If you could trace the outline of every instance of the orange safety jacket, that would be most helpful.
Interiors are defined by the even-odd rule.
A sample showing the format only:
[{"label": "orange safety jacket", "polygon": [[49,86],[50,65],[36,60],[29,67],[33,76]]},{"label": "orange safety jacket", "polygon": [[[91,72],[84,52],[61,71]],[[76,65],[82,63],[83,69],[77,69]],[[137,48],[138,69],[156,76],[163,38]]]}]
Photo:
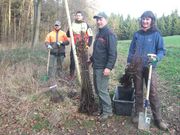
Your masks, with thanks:
[{"label": "orange safety jacket", "polygon": [[[60,30],[59,31],[53,30],[53,31],[49,33],[46,37],[45,41],[46,45],[49,44],[51,45],[53,49],[51,50],[51,54],[57,55],[61,54],[65,54],[65,45],[68,45],[69,44],[67,35],[66,34],[64,31]],[[57,43],[58,42],[65,42],[67,43],[68,41],[68,44],[58,46]]]},{"label": "orange safety jacket", "polygon": [[66,33],[60,30],[59,31],[53,30],[53,31],[49,33],[46,37],[45,42],[47,42],[51,44],[56,42],[60,42],[60,41],[64,42],[68,40],[68,36],[67,38]]}]

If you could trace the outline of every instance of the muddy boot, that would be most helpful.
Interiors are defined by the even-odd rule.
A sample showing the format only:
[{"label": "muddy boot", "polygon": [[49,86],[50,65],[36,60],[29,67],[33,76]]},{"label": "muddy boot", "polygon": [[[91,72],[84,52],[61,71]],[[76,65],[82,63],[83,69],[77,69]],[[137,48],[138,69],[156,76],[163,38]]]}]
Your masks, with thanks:
[{"label": "muddy boot", "polygon": [[138,106],[139,107],[135,107],[135,111],[133,115],[132,116],[132,122],[135,124],[137,124],[139,120],[139,112],[143,112],[143,108]]},{"label": "muddy boot", "polygon": [[99,116],[103,114],[103,110],[99,108],[98,107],[97,111],[93,112],[93,114],[91,115],[95,116]]},{"label": "muddy boot", "polygon": [[160,129],[166,131],[168,130],[168,126],[167,123],[166,123],[162,120],[154,120],[154,124]]},{"label": "muddy boot", "polygon": [[112,117],[113,115],[113,113],[108,113],[110,114],[101,114],[99,118],[98,117],[98,121],[103,122],[107,120],[107,119]]}]

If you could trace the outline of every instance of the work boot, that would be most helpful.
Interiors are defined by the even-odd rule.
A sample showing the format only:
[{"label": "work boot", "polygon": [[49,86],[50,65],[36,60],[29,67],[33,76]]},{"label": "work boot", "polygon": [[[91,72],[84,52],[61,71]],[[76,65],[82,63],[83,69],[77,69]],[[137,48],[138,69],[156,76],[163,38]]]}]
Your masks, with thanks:
[{"label": "work boot", "polygon": [[101,114],[98,120],[101,122],[103,122],[107,120],[109,118],[113,116],[113,113],[108,113],[110,114]]},{"label": "work boot", "polygon": [[155,120],[154,123],[159,129],[166,131],[168,130],[168,126],[164,121],[160,120]]},{"label": "work boot", "polygon": [[97,111],[93,112],[93,114],[91,115],[95,116],[99,116],[103,114],[103,111],[99,109]]},{"label": "work boot", "polygon": [[132,117],[132,122],[135,124],[137,124],[139,120],[139,116],[137,115],[136,115]]}]

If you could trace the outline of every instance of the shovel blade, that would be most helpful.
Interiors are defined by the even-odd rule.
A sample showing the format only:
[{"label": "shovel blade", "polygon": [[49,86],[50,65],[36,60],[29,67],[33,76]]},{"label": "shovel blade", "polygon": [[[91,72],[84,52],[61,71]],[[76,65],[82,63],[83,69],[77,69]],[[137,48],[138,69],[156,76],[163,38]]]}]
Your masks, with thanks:
[{"label": "shovel blade", "polygon": [[146,116],[145,115],[143,112],[140,112],[139,115],[138,128],[139,129],[147,131],[149,131],[151,118]]}]

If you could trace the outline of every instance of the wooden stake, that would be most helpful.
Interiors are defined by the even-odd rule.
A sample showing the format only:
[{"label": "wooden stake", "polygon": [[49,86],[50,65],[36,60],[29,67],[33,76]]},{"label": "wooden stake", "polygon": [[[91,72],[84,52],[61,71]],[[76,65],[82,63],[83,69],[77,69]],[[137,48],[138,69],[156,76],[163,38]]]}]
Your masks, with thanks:
[{"label": "wooden stake", "polygon": [[69,28],[70,36],[72,47],[73,55],[75,62],[76,69],[77,73],[78,80],[81,86],[82,86],[81,79],[80,71],[79,64],[76,51],[74,40],[74,38],[71,25],[71,21],[70,17],[68,4],[67,0],[63,0],[65,1],[65,6],[68,22]]}]

